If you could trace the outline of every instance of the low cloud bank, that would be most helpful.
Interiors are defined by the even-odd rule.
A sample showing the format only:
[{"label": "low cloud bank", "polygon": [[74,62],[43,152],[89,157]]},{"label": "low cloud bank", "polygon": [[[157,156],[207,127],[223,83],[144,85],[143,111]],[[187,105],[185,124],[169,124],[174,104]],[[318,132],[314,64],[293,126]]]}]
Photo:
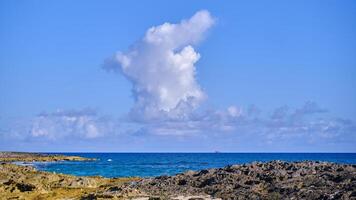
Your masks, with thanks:
[{"label": "low cloud bank", "polygon": [[69,137],[76,138],[84,138],[89,139],[101,137],[105,135],[110,135],[119,128],[118,123],[109,117],[105,117],[98,114],[95,110],[91,109],[84,109],[80,110],[58,110],[50,113],[46,112],[41,113],[32,120],[31,128],[29,132],[31,137],[38,138],[46,138],[52,140]]},{"label": "low cloud bank", "polygon": [[[328,117],[329,113],[325,109],[321,109],[316,103],[308,102],[303,105],[293,109],[286,106],[282,106],[270,112],[263,111],[255,106],[244,108],[232,106],[222,110],[207,110],[200,112],[194,112],[185,119],[169,119],[151,122],[135,122],[104,116],[92,109],[72,110],[59,110],[52,112],[41,113],[30,120],[16,123],[9,129],[0,130],[0,146],[10,142],[37,143],[43,145],[53,144],[66,146],[68,141],[71,145],[82,144],[103,145],[104,150],[106,145],[111,145],[111,150],[118,148],[124,151],[128,149],[135,151],[135,147],[142,151],[152,149],[163,151],[169,150],[169,143],[189,144],[191,149],[199,150],[214,149],[223,149],[231,151],[242,150],[263,150],[271,149],[280,151],[294,149],[302,150],[301,145],[309,150],[327,150],[329,145],[340,150],[344,149],[353,150],[353,145],[356,141],[356,125],[353,121],[340,118]],[[182,146],[176,150],[190,151]],[[162,147],[161,141],[167,143]],[[274,145],[282,145],[281,148]],[[114,148],[114,144],[119,145]]]},{"label": "low cloud bank", "polygon": [[163,121],[159,123],[152,123],[144,127],[146,133],[161,135],[171,135],[188,136],[193,134],[198,135],[214,135],[229,134],[228,137],[232,134],[236,136],[243,135],[248,135],[251,137],[260,137],[260,139],[269,142],[276,140],[288,138],[304,138],[304,140],[326,139],[341,140],[346,138],[356,140],[356,135],[351,133],[356,132],[356,125],[350,120],[339,118],[327,117],[327,111],[321,108],[314,102],[307,102],[299,108],[293,109],[286,106],[282,106],[269,113],[264,113],[255,106],[251,106],[245,109],[232,106],[224,110],[213,110],[192,114],[189,119]]}]

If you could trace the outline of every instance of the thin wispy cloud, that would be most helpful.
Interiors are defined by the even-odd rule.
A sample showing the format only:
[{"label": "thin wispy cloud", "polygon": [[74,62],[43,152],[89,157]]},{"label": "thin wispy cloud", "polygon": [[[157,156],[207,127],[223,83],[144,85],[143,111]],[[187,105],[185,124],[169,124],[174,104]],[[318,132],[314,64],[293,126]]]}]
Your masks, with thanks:
[{"label": "thin wispy cloud", "polygon": [[84,109],[80,110],[58,110],[54,112],[44,112],[33,118],[29,133],[31,137],[38,138],[44,138],[54,140],[65,138],[77,138],[92,139],[109,135],[111,135],[118,130],[119,126],[118,122],[113,120],[109,117],[102,116],[98,114],[95,110],[91,109]]},{"label": "thin wispy cloud", "polygon": [[[154,141],[159,141],[165,138],[172,142],[187,141],[193,140],[197,142],[201,140],[207,142],[213,140],[220,144],[224,140],[229,139],[224,144],[231,146],[251,143],[271,146],[268,148],[279,149],[272,145],[291,145],[302,144],[310,150],[316,145],[353,144],[356,140],[356,126],[354,122],[347,119],[328,117],[327,112],[311,112],[305,108],[311,104],[318,105],[315,103],[307,102],[301,106],[293,109],[286,106],[278,108],[271,112],[262,111],[255,106],[244,108],[234,106],[221,110],[207,110],[199,112],[194,112],[186,119],[169,119],[150,122],[132,122],[106,117],[96,111],[88,109],[78,110],[59,110],[52,112],[41,113],[25,123],[17,123],[10,129],[0,135],[2,141],[14,140],[25,142],[33,142],[37,141],[48,142],[52,144],[61,144],[66,141],[77,142],[101,141],[111,145],[114,140],[119,146],[125,143],[138,143],[145,146],[147,139],[154,147]],[[217,147],[224,149],[224,146],[218,146]]]}]

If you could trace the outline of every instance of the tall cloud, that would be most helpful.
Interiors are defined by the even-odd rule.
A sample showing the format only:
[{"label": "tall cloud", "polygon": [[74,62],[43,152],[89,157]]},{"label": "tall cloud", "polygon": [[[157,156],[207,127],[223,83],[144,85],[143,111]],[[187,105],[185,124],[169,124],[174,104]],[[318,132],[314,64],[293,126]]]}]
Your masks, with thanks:
[{"label": "tall cloud", "polygon": [[208,11],[203,10],[196,13],[189,20],[183,20],[177,24],[165,23],[161,25],[152,27],[148,29],[144,37],[130,49],[125,52],[118,52],[114,57],[111,63],[103,67],[108,70],[119,70],[126,78],[132,82],[135,101],[135,105],[131,113],[134,119],[145,121],[161,119],[179,119],[186,118],[189,113],[197,107],[206,96],[197,82],[196,77],[196,70],[195,63],[200,59],[200,54],[195,51],[194,46],[200,42],[204,37],[206,33],[214,24],[214,20]]},{"label": "tall cloud", "polygon": [[195,110],[206,97],[196,79],[196,63],[201,55],[193,48],[203,39],[207,32],[214,25],[214,19],[209,12],[204,10],[198,12],[189,19],[176,24],[167,23],[149,28],[144,36],[127,51],[116,53],[103,67],[109,71],[120,71],[133,85],[133,93],[135,104],[130,113],[132,118],[141,125],[137,132],[163,136],[179,136],[196,135],[205,136],[225,132],[240,136],[247,135],[270,141],[277,139],[293,137],[301,137],[308,138],[315,137],[334,138],[349,132],[355,128],[353,122],[347,123],[341,120],[321,116],[328,111],[318,106],[315,102],[307,102],[299,108],[293,110],[285,106],[278,108],[270,115],[262,113],[257,107],[252,106],[245,110],[235,106],[230,106],[222,110]]}]

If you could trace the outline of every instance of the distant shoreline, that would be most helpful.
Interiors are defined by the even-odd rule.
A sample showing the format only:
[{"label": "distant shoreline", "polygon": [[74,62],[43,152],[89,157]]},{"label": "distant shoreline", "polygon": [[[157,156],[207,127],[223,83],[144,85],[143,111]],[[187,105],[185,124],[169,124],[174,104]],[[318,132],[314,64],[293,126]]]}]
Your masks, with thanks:
[{"label": "distant shoreline", "polygon": [[37,161],[41,162],[58,161],[87,161],[94,160],[96,159],[90,158],[86,158],[78,156],[69,156],[58,154],[39,153],[25,152],[0,152],[0,162],[12,162],[16,161],[31,162]]}]

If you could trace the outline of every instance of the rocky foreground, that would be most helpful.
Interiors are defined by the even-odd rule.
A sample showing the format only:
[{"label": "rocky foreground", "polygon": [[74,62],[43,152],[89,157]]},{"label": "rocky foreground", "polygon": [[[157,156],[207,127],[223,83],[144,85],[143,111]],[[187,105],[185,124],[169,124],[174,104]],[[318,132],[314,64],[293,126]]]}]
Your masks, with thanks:
[{"label": "rocky foreground", "polygon": [[193,200],[216,199],[356,199],[356,165],[345,165],[322,162],[292,162],[273,161],[266,163],[254,163],[246,165],[234,165],[223,168],[197,171],[189,171],[173,176],[162,176],[154,178],[117,178],[89,177],[81,177],[37,171],[33,167],[16,165],[6,162],[0,163],[0,199],[116,199],[157,200],[170,199]]},{"label": "rocky foreground", "polygon": [[234,165],[223,168],[217,169],[202,170],[197,172],[190,171],[174,176],[162,176],[150,179],[144,179],[138,182],[134,188],[156,195],[165,194],[206,194],[224,199],[356,199],[356,165],[343,165],[321,162],[298,162],[292,163],[276,161],[265,163],[256,163],[245,165]]}]

